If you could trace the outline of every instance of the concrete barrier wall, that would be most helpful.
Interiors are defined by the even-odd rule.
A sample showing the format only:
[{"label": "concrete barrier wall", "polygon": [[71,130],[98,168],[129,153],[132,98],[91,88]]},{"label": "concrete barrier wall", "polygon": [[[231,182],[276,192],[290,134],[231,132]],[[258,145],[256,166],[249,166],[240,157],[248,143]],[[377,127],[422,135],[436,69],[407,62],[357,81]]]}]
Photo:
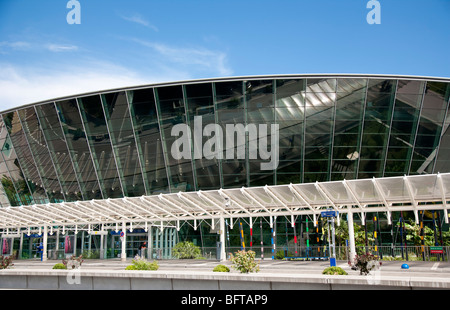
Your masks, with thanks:
[{"label": "concrete barrier wall", "polygon": [[89,290],[232,290],[356,290],[397,289],[401,290],[420,289],[450,289],[450,279],[441,278],[397,277],[385,277],[378,279],[367,276],[341,276],[309,275],[295,276],[270,274],[236,274],[230,273],[196,272],[134,271],[85,271],[81,270],[73,272],[65,270],[43,270],[23,271],[9,269],[0,271],[0,289],[12,289]]}]

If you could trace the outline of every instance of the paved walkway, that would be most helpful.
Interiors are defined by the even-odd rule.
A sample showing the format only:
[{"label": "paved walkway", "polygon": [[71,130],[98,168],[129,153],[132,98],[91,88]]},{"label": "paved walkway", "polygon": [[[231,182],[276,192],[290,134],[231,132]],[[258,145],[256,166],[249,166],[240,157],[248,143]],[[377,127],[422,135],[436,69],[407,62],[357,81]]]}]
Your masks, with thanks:
[{"label": "paved walkway", "polygon": [[[382,265],[380,271],[381,276],[429,277],[446,278],[450,278],[450,262],[433,262],[413,261],[409,262],[401,261],[382,261]],[[271,273],[295,275],[314,274],[320,275],[325,268],[329,267],[329,261],[292,261],[264,260],[260,262],[260,273]],[[210,271],[219,264],[223,264],[229,266],[232,272],[238,272],[231,267],[231,261],[221,262],[213,260],[158,260],[159,270],[164,271]],[[88,259],[84,261],[81,268],[84,270],[108,270],[113,271],[124,270],[126,266],[130,265],[132,259],[130,258],[125,262],[115,259],[102,260],[98,259]],[[38,260],[15,260],[12,268],[16,270],[21,270],[46,269],[51,270],[54,265],[62,260],[49,260],[45,262]],[[337,261],[337,266],[342,267],[350,275],[358,275],[359,271],[351,270],[346,261]],[[408,264],[410,269],[401,269],[402,264]]]}]

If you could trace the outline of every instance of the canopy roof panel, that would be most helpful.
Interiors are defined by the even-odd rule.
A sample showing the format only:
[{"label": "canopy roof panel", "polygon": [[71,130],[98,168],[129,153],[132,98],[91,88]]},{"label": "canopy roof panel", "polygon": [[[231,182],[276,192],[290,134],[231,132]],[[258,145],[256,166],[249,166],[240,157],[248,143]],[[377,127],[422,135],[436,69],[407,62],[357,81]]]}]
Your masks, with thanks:
[{"label": "canopy roof panel", "polygon": [[146,196],[71,202],[55,203],[27,206],[0,208],[0,229],[32,228],[46,226],[66,226],[108,223],[138,223],[147,222],[151,223],[173,221],[214,219],[222,217],[229,218],[310,214],[319,215],[322,210],[333,208],[341,214],[351,212],[376,212],[413,211],[417,217],[417,210],[444,210],[444,218],[448,222],[447,207],[447,200],[450,200],[450,173],[438,174],[325,182],[257,187],[225,189],[191,192],[184,192]]}]

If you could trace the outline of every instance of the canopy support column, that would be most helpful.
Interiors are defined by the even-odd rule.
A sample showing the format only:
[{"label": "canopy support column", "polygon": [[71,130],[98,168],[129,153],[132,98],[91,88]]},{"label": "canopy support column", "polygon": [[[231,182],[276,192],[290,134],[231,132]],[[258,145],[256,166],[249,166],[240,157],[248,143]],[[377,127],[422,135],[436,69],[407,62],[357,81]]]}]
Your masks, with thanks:
[{"label": "canopy support column", "polygon": [[47,261],[47,250],[48,232],[48,227],[46,226],[44,226],[43,237],[43,241],[42,256],[42,261]]},{"label": "canopy support column", "polygon": [[353,265],[356,255],[355,240],[354,229],[353,216],[353,212],[350,212],[350,210],[347,214],[348,227],[349,241],[349,247],[350,249],[349,262],[352,266]]},{"label": "canopy support column", "polygon": [[126,226],[124,221],[122,224],[123,239],[122,241],[121,254],[121,261],[126,261]]},{"label": "canopy support column", "polygon": [[220,261],[226,261],[226,255],[225,244],[226,246],[225,239],[225,221],[223,215],[222,216],[221,214],[219,224],[220,222],[220,242],[221,246],[220,251]]}]

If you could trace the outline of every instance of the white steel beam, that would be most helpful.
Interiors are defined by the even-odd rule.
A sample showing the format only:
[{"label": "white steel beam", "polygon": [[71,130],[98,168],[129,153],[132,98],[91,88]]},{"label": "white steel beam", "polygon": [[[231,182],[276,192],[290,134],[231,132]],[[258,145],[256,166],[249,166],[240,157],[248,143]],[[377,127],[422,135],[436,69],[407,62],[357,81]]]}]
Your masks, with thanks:
[{"label": "white steel beam", "polygon": [[267,185],[265,185],[264,189],[267,194],[277,201],[292,215],[293,215],[293,213],[292,211],[285,202],[283,202],[281,198],[277,197],[279,196],[273,192],[271,188]]},{"label": "white steel beam", "polygon": [[203,192],[200,189],[197,193],[197,194],[201,199],[205,200],[226,214],[231,216],[231,214],[224,208],[218,203],[213,200],[213,198],[209,197],[207,193]]},{"label": "white steel beam", "polygon": [[448,216],[448,212],[447,210],[448,208],[446,200],[445,191],[442,178],[440,173],[438,173],[437,176],[437,180],[441,194],[442,204],[443,204],[444,218],[445,223],[447,224],[449,223]]},{"label": "white steel beam", "polygon": [[229,195],[227,195],[223,189],[220,189],[218,192],[221,196],[227,199],[235,205],[237,206],[246,213],[251,216],[254,215],[247,210],[247,209],[242,206],[236,201],[232,199],[231,198]]},{"label": "white steel beam", "polygon": [[295,197],[296,197],[300,200],[311,210],[313,214],[316,213],[316,209],[312,207],[309,203],[302,195],[298,190],[298,188],[297,190],[291,182],[288,187],[291,192],[292,193],[293,193]]},{"label": "white steel beam", "polygon": [[146,208],[139,205],[133,200],[128,198],[129,197],[125,197],[121,199],[127,204],[129,204],[142,211],[146,213],[143,214],[148,214],[160,220],[162,220],[164,219],[155,213],[151,211]]},{"label": "white steel beam", "polygon": [[192,217],[195,217],[192,213],[186,210],[177,204],[172,202],[168,199],[162,194],[159,194],[158,197],[164,204],[167,204],[183,212],[184,212],[185,215],[188,215]]},{"label": "white steel beam", "polygon": [[414,193],[410,183],[409,182],[408,177],[407,179],[406,174],[403,178],[403,180],[407,189],[407,191],[411,200],[411,203],[413,207],[413,211],[415,218],[416,225],[417,224],[419,224],[419,220],[417,206],[417,202],[415,198],[415,193]]},{"label": "white steel beam", "polygon": [[242,187],[240,190],[242,194],[248,198],[252,201],[256,203],[259,207],[266,211],[270,216],[271,214],[272,216],[273,212],[269,210],[251,194],[249,192],[246,188]]},{"label": "white steel beam", "polygon": [[380,198],[381,196],[381,201],[384,205],[387,211],[387,214],[388,224],[391,225],[391,204],[388,203],[384,194],[383,191],[378,183],[376,178],[374,176],[372,179],[372,182],[377,193]]},{"label": "white steel beam", "polygon": [[149,204],[153,207],[157,209],[162,211],[170,216],[170,218],[178,219],[178,216],[170,212],[164,208],[160,207],[160,206],[153,202],[148,198],[145,196],[141,196],[140,199],[145,202]]}]

